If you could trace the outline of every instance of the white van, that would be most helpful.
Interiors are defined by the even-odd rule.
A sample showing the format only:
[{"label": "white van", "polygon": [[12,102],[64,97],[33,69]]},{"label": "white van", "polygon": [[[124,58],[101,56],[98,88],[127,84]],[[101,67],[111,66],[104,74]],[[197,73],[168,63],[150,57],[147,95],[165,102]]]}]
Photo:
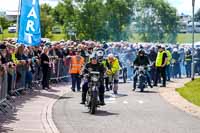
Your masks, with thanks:
[{"label": "white van", "polygon": [[[194,32],[196,33],[200,33],[200,22],[194,22]],[[191,21],[187,26],[187,31],[188,33],[192,33],[193,32],[193,28],[192,23]]]},{"label": "white van", "polygon": [[12,26],[8,27],[8,32],[11,33],[16,33],[17,28],[15,27],[17,26]]}]

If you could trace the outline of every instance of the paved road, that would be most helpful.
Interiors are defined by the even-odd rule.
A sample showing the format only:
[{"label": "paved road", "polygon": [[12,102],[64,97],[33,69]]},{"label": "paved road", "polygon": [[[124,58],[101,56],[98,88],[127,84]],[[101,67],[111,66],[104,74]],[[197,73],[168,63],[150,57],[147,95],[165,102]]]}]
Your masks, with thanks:
[{"label": "paved road", "polygon": [[89,115],[87,108],[79,104],[80,102],[81,93],[75,93],[71,92],[67,94],[58,100],[54,106],[53,111],[53,119],[61,133],[134,133],[196,133],[200,133],[200,120],[197,119],[181,111],[165,102],[159,94],[156,89],[151,89],[148,93],[132,92],[131,89],[131,83],[125,84],[120,84],[120,96],[114,97],[111,92],[106,94],[106,101],[107,105],[98,109],[97,115]]}]

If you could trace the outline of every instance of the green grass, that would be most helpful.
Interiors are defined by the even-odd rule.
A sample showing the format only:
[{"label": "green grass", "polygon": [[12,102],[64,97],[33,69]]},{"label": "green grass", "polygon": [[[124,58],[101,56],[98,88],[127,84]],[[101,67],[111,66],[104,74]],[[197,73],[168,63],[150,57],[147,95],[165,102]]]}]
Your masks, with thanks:
[{"label": "green grass", "polygon": [[[184,43],[192,43],[192,34],[190,33],[182,34],[184,33],[179,33],[177,37],[177,43],[181,44]],[[131,42],[141,42],[139,34],[133,34],[133,37],[131,38],[130,39]],[[200,33],[196,33],[195,36],[195,42],[196,42],[200,41]]]},{"label": "green grass", "polygon": [[52,37],[50,39],[54,41],[59,41],[63,39],[65,39],[65,34],[52,34]]},{"label": "green grass", "polygon": [[177,89],[177,92],[179,92],[181,96],[188,100],[190,102],[196,105],[200,106],[200,79],[195,79],[195,80],[186,84],[185,85],[184,87],[180,88]]},{"label": "green grass", "polygon": [[8,33],[8,30],[4,30],[2,35],[1,33],[0,36],[0,40],[2,40],[4,38],[16,38],[17,36],[17,34],[15,33]]},{"label": "green grass", "polygon": [[[178,34],[177,38],[177,42],[180,43],[192,43],[192,34],[186,33],[188,34]],[[195,42],[196,42],[200,41],[200,34],[198,33],[199,34],[195,34]]]},{"label": "green grass", "polygon": [[[192,41],[192,34],[186,33],[188,34],[178,34],[177,38],[177,42],[180,43],[191,43]],[[8,30],[4,30],[4,34],[2,34],[4,35],[0,34],[0,40],[2,40],[2,38],[13,38],[17,37],[16,33],[8,33]],[[51,34],[53,35],[49,38],[53,41],[57,41],[61,40],[65,38],[65,34],[61,33],[63,34]],[[128,41],[135,42],[141,42],[140,38],[138,34],[134,34],[133,37]],[[200,34],[195,34],[195,42],[200,41]]]}]

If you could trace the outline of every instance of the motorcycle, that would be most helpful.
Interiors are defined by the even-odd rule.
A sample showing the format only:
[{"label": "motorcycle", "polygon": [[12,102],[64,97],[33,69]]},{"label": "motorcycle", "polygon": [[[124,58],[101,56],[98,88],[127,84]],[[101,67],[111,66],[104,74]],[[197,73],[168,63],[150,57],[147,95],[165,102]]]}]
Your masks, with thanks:
[{"label": "motorcycle", "polygon": [[96,111],[99,104],[99,97],[98,99],[99,93],[99,84],[100,72],[92,71],[90,72],[88,73],[90,74],[85,75],[85,76],[88,81],[89,90],[88,91],[86,97],[86,106],[88,107],[89,111],[91,114],[95,114]]},{"label": "motorcycle", "polygon": [[138,88],[142,91],[140,92],[144,92],[145,87],[146,89],[147,84],[146,75],[146,71],[144,66],[138,66],[140,67],[136,67],[136,72],[135,72],[137,76],[138,80]]}]

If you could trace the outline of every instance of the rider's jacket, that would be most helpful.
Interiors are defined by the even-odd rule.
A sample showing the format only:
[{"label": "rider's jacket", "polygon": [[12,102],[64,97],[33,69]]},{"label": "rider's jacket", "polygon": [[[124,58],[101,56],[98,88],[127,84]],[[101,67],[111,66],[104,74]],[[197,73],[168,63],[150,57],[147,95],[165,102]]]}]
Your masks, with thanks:
[{"label": "rider's jacket", "polygon": [[89,73],[89,71],[95,71],[100,72],[100,80],[104,80],[105,67],[104,66],[102,63],[93,64],[90,62],[85,65],[84,74],[85,74]]},{"label": "rider's jacket", "polygon": [[137,56],[134,62],[134,65],[137,66],[145,66],[149,65],[149,60],[147,56]]}]

